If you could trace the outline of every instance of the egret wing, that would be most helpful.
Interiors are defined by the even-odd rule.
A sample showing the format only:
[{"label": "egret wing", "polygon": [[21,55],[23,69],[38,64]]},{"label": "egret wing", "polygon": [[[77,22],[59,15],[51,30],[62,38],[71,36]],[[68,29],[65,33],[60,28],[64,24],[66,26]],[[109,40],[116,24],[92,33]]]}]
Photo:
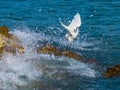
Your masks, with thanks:
[{"label": "egret wing", "polygon": [[67,29],[71,31],[70,32],[80,27],[81,25],[81,21],[80,14],[78,12],[74,17],[72,21],[69,25],[68,27],[67,25]]}]

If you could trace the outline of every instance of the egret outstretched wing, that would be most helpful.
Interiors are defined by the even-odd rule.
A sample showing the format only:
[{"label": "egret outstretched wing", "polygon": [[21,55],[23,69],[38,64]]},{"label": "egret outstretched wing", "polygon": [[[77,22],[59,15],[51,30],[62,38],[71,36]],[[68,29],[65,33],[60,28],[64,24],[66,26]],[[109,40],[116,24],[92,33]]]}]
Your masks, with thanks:
[{"label": "egret outstretched wing", "polygon": [[65,25],[60,21],[61,25],[65,28],[66,28],[67,32],[66,37],[67,37],[69,41],[73,41],[73,39],[77,37],[78,33],[78,29],[81,25],[81,19],[79,13],[77,13],[74,17],[71,23],[67,26]]},{"label": "egret outstretched wing", "polygon": [[78,12],[74,17],[71,23],[67,26],[65,25],[60,21],[61,25],[69,31],[71,32],[71,31],[76,29],[80,27],[81,25],[81,21],[80,14]]},{"label": "egret outstretched wing", "polygon": [[69,29],[67,30],[74,30],[80,27],[81,25],[81,19],[79,13],[77,13],[74,17],[72,21],[67,28]]}]

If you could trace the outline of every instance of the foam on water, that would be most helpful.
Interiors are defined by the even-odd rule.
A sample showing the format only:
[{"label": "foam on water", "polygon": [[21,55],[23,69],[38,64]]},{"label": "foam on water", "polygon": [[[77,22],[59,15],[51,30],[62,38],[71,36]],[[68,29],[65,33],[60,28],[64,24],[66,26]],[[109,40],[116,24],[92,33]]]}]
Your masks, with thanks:
[{"label": "foam on water", "polygon": [[[42,82],[41,77],[47,77],[57,79],[61,79],[64,77],[58,76],[59,77],[54,77],[54,76],[56,73],[60,75],[62,71],[70,74],[73,75],[80,75],[88,77],[96,77],[96,71],[90,67],[90,65],[76,61],[72,59],[65,57],[56,57],[53,55],[43,54],[39,54],[36,52],[35,51],[36,47],[39,47],[40,45],[41,44],[37,42],[47,40],[51,39],[47,37],[40,33],[31,32],[25,28],[24,27],[25,31],[22,31],[15,29],[15,31],[11,33],[15,34],[19,39],[20,39],[22,44],[25,48],[25,53],[20,55],[21,54],[16,54],[18,55],[14,56],[10,54],[5,54],[2,56],[2,60],[0,62],[0,89],[4,89],[7,90],[7,89],[11,90],[15,89],[19,87],[26,86],[31,82],[36,81]],[[64,43],[60,41],[59,43]],[[28,32],[25,32],[26,31]],[[57,41],[57,38],[56,39]],[[66,75],[67,77],[67,74]]]}]

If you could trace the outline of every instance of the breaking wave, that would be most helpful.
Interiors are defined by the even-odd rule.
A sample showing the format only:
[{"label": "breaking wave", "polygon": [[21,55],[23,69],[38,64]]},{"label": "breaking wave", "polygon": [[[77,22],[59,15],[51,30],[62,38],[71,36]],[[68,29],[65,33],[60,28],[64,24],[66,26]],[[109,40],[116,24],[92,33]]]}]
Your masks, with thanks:
[{"label": "breaking wave", "polygon": [[[65,79],[69,76],[75,75],[83,77],[88,77],[95,78],[98,72],[93,69],[94,68],[90,65],[62,56],[61,57],[57,56],[39,53],[35,52],[36,47],[40,47],[40,46],[44,45],[44,42],[52,42],[52,44],[59,41],[59,44],[63,47],[67,45],[66,42],[68,42],[64,39],[63,38],[61,42],[61,39],[57,38],[51,39],[53,38],[42,33],[36,33],[29,30],[29,28],[23,28],[23,30],[15,29],[12,31],[10,32],[12,33],[18,37],[20,39],[22,44],[25,48],[25,53],[23,54],[18,54],[14,56],[10,54],[4,54],[1,59],[2,59],[0,62],[0,89],[7,90],[14,90],[19,89],[23,87],[30,87],[30,88],[34,87],[36,81],[37,83],[38,81],[39,85],[46,85],[49,83],[45,82],[45,79],[51,79],[56,81]],[[72,48],[77,47],[75,46],[76,44],[74,43],[73,42]],[[82,44],[87,45],[87,43],[82,43],[81,46],[83,49]],[[52,88],[48,86],[47,86],[48,88]],[[78,45],[79,42],[77,42],[77,45]],[[89,43],[88,45],[90,45]],[[44,77],[44,81],[43,79]],[[45,88],[46,86],[44,87]]]}]

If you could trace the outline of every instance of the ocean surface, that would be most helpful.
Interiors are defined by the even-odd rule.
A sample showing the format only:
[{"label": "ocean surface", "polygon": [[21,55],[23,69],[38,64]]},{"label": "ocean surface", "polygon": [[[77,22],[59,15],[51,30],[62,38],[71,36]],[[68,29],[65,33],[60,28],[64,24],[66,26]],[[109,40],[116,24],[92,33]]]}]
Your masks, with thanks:
[{"label": "ocean surface", "polygon": [[[7,26],[12,34],[16,35],[20,39],[22,44],[25,48],[25,54],[14,56],[4,54],[0,63],[0,90],[120,90],[120,77],[108,78],[103,77],[103,74],[106,69],[112,65],[120,64],[120,0],[0,0],[0,26]],[[79,13],[81,17],[82,23],[81,27],[79,29],[79,34],[72,44],[70,50],[85,57],[85,58],[89,59],[94,58],[98,63],[92,64],[86,63],[62,56],[57,56],[45,54],[39,54],[32,51],[37,47],[43,46],[46,44],[51,44],[57,47],[59,47],[65,50],[68,44],[68,40],[65,37],[66,31],[60,23],[60,19],[66,26],[70,23],[76,13]]]}]

